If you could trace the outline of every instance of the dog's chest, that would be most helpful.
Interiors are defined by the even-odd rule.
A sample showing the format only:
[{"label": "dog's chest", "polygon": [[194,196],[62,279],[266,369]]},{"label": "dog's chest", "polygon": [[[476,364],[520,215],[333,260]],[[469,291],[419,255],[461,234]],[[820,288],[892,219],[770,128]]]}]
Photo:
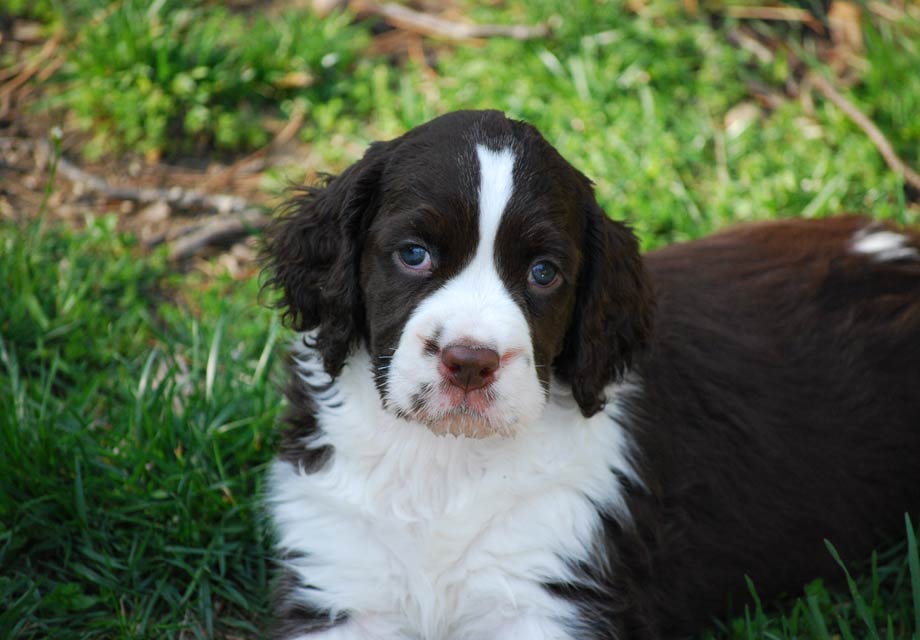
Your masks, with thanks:
[{"label": "dog's chest", "polygon": [[629,472],[624,435],[614,420],[602,413],[586,420],[575,411],[550,404],[537,424],[514,438],[468,439],[434,435],[420,425],[391,418],[352,389],[347,402],[320,409],[318,417],[324,433],[316,443],[332,445],[335,452],[323,468],[312,473],[299,472],[289,462],[278,460],[272,471],[270,500],[286,565],[304,586],[296,595],[313,608],[336,614],[363,611],[384,620],[400,637],[445,638],[491,637],[506,621],[533,614],[564,619],[574,614],[570,605],[549,594],[544,584],[570,579],[570,562],[603,560],[592,556],[598,531],[598,506],[616,511],[622,504],[622,492],[612,468]]}]

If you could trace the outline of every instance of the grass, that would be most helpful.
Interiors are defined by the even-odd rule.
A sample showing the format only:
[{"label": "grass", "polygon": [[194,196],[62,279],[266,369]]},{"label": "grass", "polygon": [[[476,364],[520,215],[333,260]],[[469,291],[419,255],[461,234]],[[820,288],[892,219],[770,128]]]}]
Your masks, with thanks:
[{"label": "grass", "polygon": [[[302,139],[317,147],[318,170],[343,169],[373,139],[394,136],[433,116],[457,108],[497,107],[534,123],[598,183],[599,195],[611,215],[633,219],[646,247],[697,236],[732,221],[787,215],[818,216],[841,210],[869,210],[878,216],[906,221],[917,214],[904,211],[901,180],[886,168],[870,141],[834,106],[818,100],[812,112],[793,100],[768,113],[748,96],[747,81],[755,80],[780,89],[789,67],[782,53],[766,66],[728,42],[731,19],[716,30],[702,17],[689,17],[677,2],[651,2],[639,16],[629,11],[626,2],[543,0],[486,7],[469,2],[471,17],[490,22],[550,22],[557,25],[553,37],[523,43],[499,38],[455,48],[438,57],[433,72],[365,51],[372,27],[338,14],[322,20],[305,11],[234,13],[216,3],[139,0],[77,0],[56,23],[68,31],[72,49],[66,64],[48,83],[40,108],[57,107],[65,124],[91,133],[83,150],[91,155],[128,149],[170,158],[204,150],[248,151],[266,142],[271,128],[303,113]],[[850,97],[881,123],[909,164],[920,164],[920,131],[915,114],[920,106],[920,83],[910,71],[920,67],[920,19],[907,17],[897,22],[865,19],[867,73]]]},{"label": "grass", "polygon": [[270,453],[279,396],[269,377],[275,355],[271,314],[253,304],[257,294],[254,282],[229,296],[225,286],[211,285],[200,296],[209,313],[206,323],[167,302],[161,290],[170,281],[163,258],[141,258],[131,240],[114,233],[114,219],[87,220],[85,230],[74,232],[28,226],[17,238],[16,229],[4,225],[0,281],[11,302],[0,310],[0,483],[0,630],[13,637],[139,637],[177,635],[183,628],[205,638],[253,631],[265,604],[269,574],[265,525],[258,506],[262,468]]},{"label": "grass", "polygon": [[56,80],[58,92],[42,106],[65,105],[78,127],[94,132],[85,150],[90,155],[128,148],[147,153],[200,151],[207,148],[230,151],[256,147],[269,141],[261,111],[269,109],[289,118],[294,110],[307,110],[312,103],[325,102],[342,93],[348,78],[344,70],[367,41],[363,30],[352,27],[346,14],[322,21],[306,10],[288,10],[270,18],[261,16],[248,19],[219,6],[168,0],[153,3],[143,0],[123,0],[109,9],[97,8],[98,16],[77,29],[73,39],[79,43]]},{"label": "grass", "polygon": [[[611,215],[633,222],[646,248],[695,237],[735,221],[858,210],[905,222],[918,221],[918,208],[866,138],[832,104],[789,101],[769,113],[749,98],[748,80],[779,87],[788,71],[782,55],[766,66],[728,44],[729,19],[717,27],[669,2],[645,2],[639,14],[619,2],[545,0],[467,5],[471,17],[484,22],[552,22],[558,26],[550,39],[524,42],[496,39],[460,46],[426,43],[439,51],[433,70],[372,53],[371,26],[336,14],[323,20],[294,9],[235,11],[215,2],[0,0],[0,13],[38,19],[70,49],[65,65],[43,87],[37,109],[51,111],[67,133],[89,131],[88,153],[113,158],[127,150],[151,157],[250,151],[297,111],[305,116],[299,138],[310,146],[319,170],[342,170],[374,139],[394,136],[432,116],[457,108],[497,107],[537,124],[565,155],[597,182],[599,198]],[[0,221],[0,574],[0,636],[22,638],[252,637],[259,634],[267,607],[270,538],[259,502],[264,467],[271,455],[281,401],[274,375],[285,337],[272,313],[258,305],[258,283],[173,275],[163,253],[147,254],[108,217],[88,218],[79,230],[64,229],[32,211],[23,225]],[[840,584],[813,583],[781,603],[758,603],[739,618],[715,622],[707,638],[920,638],[920,566],[915,530],[908,522],[903,542],[840,574]],[[915,115],[920,104],[918,20],[908,17],[896,22],[865,18],[867,71],[847,95],[880,124],[908,163],[920,165],[920,132]],[[285,168],[265,177],[268,189],[304,168]]]},{"label": "grass", "polygon": [[837,561],[848,591],[826,586],[823,581],[817,580],[805,586],[802,593],[777,607],[774,603],[762,603],[756,594],[756,585],[747,580],[755,605],[745,609],[744,615],[727,623],[716,622],[714,632],[704,634],[704,639],[729,638],[736,640],[807,638],[813,640],[901,639],[916,640],[920,635],[920,572],[916,534],[910,518],[905,516],[906,542],[870,557],[868,572],[858,580],[854,578],[830,541],[826,541],[827,552]]}]

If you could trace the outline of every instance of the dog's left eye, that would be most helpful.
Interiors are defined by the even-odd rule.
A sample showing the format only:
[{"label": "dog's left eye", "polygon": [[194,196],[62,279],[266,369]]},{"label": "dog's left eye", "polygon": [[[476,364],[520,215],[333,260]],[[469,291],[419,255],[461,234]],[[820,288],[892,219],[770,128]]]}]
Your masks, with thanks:
[{"label": "dog's left eye", "polygon": [[396,255],[400,263],[405,267],[411,270],[418,271],[430,271],[432,267],[431,255],[426,248],[416,244],[409,244],[397,250]]},{"label": "dog's left eye", "polygon": [[530,271],[528,278],[529,282],[543,288],[550,287],[558,281],[558,270],[553,263],[546,261],[539,261],[532,265]]}]

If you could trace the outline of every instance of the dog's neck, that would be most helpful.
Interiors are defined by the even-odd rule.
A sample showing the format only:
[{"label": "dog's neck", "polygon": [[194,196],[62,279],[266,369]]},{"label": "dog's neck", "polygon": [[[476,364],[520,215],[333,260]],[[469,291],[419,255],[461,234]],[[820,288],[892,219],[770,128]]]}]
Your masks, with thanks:
[{"label": "dog's neck", "polygon": [[303,446],[326,447],[330,454],[323,464],[311,472],[281,460],[274,465],[271,479],[274,517],[279,527],[279,545],[291,554],[287,567],[313,588],[302,595],[314,608],[335,613],[344,605],[359,611],[380,612],[400,630],[415,637],[492,637],[511,613],[495,608],[496,597],[511,598],[521,612],[538,612],[554,620],[573,619],[578,613],[571,604],[553,597],[542,584],[572,582],[572,566],[593,556],[595,562],[608,562],[597,537],[603,533],[603,516],[628,524],[625,481],[637,481],[628,438],[617,413],[629,388],[614,388],[606,410],[586,419],[562,387],[554,389],[539,418],[510,437],[472,438],[436,435],[424,425],[395,416],[382,406],[368,354],[359,348],[334,382],[323,369],[318,357],[299,347],[294,354],[294,375],[314,390],[316,432]]},{"label": "dog's neck", "polygon": [[[565,482],[566,475],[591,476],[600,486],[615,481],[610,469],[639,484],[630,453],[630,442],[617,416],[624,396],[632,391],[632,384],[613,385],[608,389],[610,400],[604,410],[587,419],[581,414],[566,385],[552,382],[546,405],[536,421],[519,427],[513,436],[495,435],[479,438],[436,433],[422,423],[397,416],[384,407],[374,382],[370,356],[364,348],[358,348],[335,380],[327,374],[317,354],[300,339],[294,351],[294,373],[312,390],[319,430],[309,446],[331,446],[334,451],[334,465],[347,465],[354,478],[365,477],[368,490],[381,492],[381,505],[389,502],[383,494],[392,489],[392,482],[428,488],[442,496],[428,496],[428,507],[448,508],[451,501],[464,501],[464,489],[472,491],[500,477],[520,484],[518,494],[530,483]],[[598,491],[606,499],[622,494],[607,487]],[[623,504],[610,504],[617,511]]]}]

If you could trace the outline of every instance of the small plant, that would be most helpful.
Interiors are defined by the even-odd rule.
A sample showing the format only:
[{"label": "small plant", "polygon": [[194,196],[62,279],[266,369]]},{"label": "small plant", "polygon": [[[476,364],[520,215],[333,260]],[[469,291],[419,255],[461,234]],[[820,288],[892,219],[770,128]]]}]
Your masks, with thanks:
[{"label": "small plant", "polygon": [[233,151],[255,147],[267,141],[266,116],[289,115],[295,107],[308,112],[312,104],[324,102],[342,91],[349,65],[368,40],[361,28],[350,25],[350,18],[342,13],[322,20],[308,11],[288,11],[276,16],[242,16],[218,5],[167,0],[125,0],[99,12],[98,18],[87,22],[75,37],[77,44],[60,76],[60,92],[47,103],[68,108],[79,126],[94,134],[85,152],[94,156],[106,151],[131,148],[153,156],[211,149]]}]

